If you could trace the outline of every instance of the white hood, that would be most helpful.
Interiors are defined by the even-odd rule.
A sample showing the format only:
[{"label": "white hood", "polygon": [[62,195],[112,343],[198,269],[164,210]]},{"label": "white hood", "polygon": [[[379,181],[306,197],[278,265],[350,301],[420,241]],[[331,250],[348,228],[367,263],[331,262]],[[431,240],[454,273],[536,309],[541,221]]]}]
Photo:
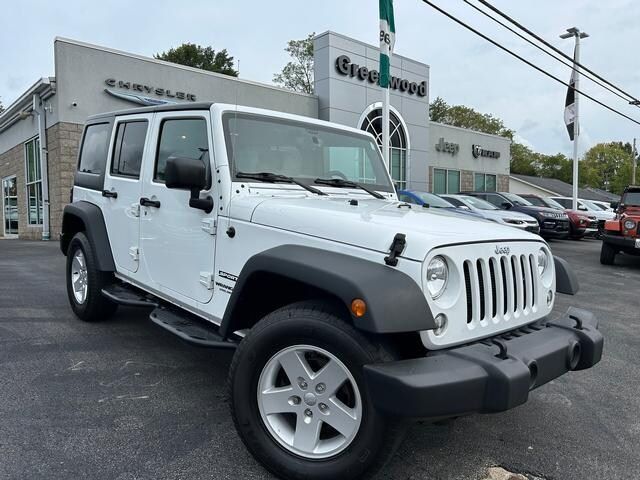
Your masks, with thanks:
[{"label": "white hood", "polygon": [[[231,204],[231,216],[248,220],[254,223],[331,240],[384,253],[388,252],[395,234],[402,233],[406,235],[406,249],[401,256],[422,262],[431,248],[448,244],[482,241],[521,240],[541,240],[538,236],[506,226],[456,213],[451,213],[438,209],[424,208],[414,205],[409,208],[404,203],[386,200],[380,200],[366,196],[300,196],[266,197],[249,195],[234,199]],[[357,205],[349,204],[357,197]]]}]

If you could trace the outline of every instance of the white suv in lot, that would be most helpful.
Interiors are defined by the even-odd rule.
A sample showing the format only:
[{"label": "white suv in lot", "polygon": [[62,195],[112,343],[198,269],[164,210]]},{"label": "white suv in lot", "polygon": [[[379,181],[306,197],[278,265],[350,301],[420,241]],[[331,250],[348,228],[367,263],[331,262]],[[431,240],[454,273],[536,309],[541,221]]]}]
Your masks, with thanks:
[{"label": "white suv in lot", "polygon": [[530,391],[570,371],[590,368],[601,359],[603,342],[593,314],[575,308],[551,318],[556,293],[576,293],[576,277],[539,236],[508,227],[400,203],[374,138],[365,132],[309,118],[244,107],[208,103],[158,106],[93,116],[85,123],[71,202],[64,211],[60,248],[66,256],[67,291],[71,307],[80,320],[96,321],[113,315],[118,305],[148,307],[152,322],[196,346],[235,349],[228,380],[231,411],[238,433],[251,453],[269,470],[286,479],[335,479],[368,478],[390,458],[403,433],[403,418],[441,419],[476,412],[500,412],[525,403]]}]

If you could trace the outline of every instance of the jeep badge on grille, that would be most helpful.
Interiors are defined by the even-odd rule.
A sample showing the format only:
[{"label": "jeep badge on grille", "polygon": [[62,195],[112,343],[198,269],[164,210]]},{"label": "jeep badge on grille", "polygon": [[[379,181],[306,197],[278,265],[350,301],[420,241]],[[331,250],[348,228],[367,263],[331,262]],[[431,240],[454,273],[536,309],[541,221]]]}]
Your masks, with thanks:
[{"label": "jeep badge on grille", "polygon": [[506,247],[501,247],[497,245],[496,244],[495,253],[495,254],[500,255],[508,255],[510,252],[510,248],[505,246]]}]

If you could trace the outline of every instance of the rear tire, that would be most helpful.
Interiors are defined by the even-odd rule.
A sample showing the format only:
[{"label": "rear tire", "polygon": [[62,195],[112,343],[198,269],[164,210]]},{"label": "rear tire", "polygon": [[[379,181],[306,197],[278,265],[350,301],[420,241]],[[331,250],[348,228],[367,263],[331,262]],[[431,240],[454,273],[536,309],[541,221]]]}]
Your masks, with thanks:
[{"label": "rear tire", "polygon": [[[322,303],[302,302],[284,307],[268,315],[255,325],[243,339],[233,358],[228,381],[232,414],[237,431],[246,446],[256,459],[277,476],[289,480],[305,480],[370,478],[389,460],[402,440],[405,428],[402,422],[388,419],[376,410],[364,380],[362,365],[392,360],[390,354],[340,318],[340,314]],[[267,395],[277,389],[286,389],[284,401],[274,407]],[[338,372],[337,381],[322,383],[328,372]],[[309,441],[305,424],[313,426],[317,424]],[[299,440],[298,434],[307,436]],[[336,391],[333,384],[339,385]]]},{"label": "rear tire", "polygon": [[614,263],[617,252],[612,246],[607,243],[603,241],[602,243],[600,257],[600,263],[604,265],[613,265]]},{"label": "rear tire", "polygon": [[94,250],[84,232],[79,232],[72,239],[67,250],[66,275],[66,283],[68,296],[71,307],[76,316],[84,321],[91,322],[107,319],[115,313],[117,305],[103,296],[101,292],[102,288],[112,284],[114,280],[113,273],[98,270]]}]

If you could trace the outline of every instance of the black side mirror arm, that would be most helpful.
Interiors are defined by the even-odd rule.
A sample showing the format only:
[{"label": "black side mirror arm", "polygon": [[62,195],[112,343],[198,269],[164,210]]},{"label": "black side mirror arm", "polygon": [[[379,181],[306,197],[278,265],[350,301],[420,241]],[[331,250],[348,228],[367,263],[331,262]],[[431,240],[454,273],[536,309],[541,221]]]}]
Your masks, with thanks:
[{"label": "black side mirror arm", "polygon": [[189,201],[189,207],[202,210],[206,213],[209,213],[213,210],[214,204],[213,198],[209,195],[204,198],[199,198],[200,190],[196,189],[192,189]]}]

